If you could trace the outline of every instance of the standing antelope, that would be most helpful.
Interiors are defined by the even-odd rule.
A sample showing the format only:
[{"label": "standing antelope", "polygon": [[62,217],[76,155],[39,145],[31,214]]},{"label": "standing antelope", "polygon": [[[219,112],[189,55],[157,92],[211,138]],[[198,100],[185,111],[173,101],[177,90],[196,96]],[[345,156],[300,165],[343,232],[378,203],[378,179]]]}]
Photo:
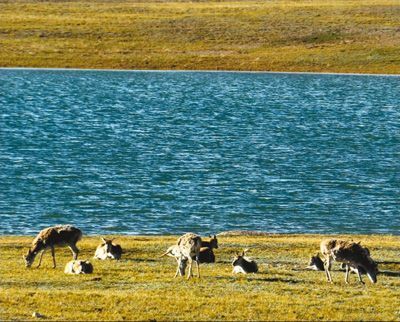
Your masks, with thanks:
[{"label": "standing antelope", "polygon": [[192,270],[193,256],[195,256],[195,260],[197,268],[197,275],[200,279],[199,260],[199,255],[201,247],[201,243],[202,241],[200,236],[196,234],[192,233],[186,233],[178,239],[177,243],[179,250],[180,255],[178,261],[178,265],[175,277],[177,276],[180,270],[181,262],[187,259],[189,266],[188,275],[187,280],[192,276]]},{"label": "standing antelope", "polygon": [[181,258],[181,256],[180,249],[178,245],[173,245],[169,247],[166,252],[161,255],[160,257],[167,256],[174,257],[177,262],[179,273],[180,276],[184,276],[187,265],[187,258]]},{"label": "standing antelope", "polygon": [[82,232],[77,228],[70,225],[58,225],[56,226],[47,228],[40,231],[36,238],[33,240],[31,248],[28,251],[27,255],[23,256],[25,261],[26,267],[31,267],[37,254],[41,252],[39,263],[37,267],[40,267],[43,255],[46,249],[50,248],[53,260],[53,268],[56,268],[55,253],[54,246],[68,246],[71,250],[73,254],[73,259],[76,260],[79,254],[79,250],[75,244],[82,238]]},{"label": "standing antelope", "polygon": [[370,256],[369,250],[361,246],[360,243],[356,243],[351,241],[346,241],[334,239],[328,239],[322,241],[320,246],[321,252],[325,258],[325,264],[324,266],[326,275],[328,282],[332,282],[332,280],[330,272],[332,259],[339,262],[346,264],[346,270],[345,281],[347,285],[349,281],[349,272],[351,268],[355,268],[360,282],[364,284],[361,277],[361,270],[364,270],[372,283],[377,283],[377,275],[378,271],[376,262],[374,262]]},{"label": "standing antelope", "polygon": [[113,244],[114,237],[113,239],[106,239],[102,237],[101,238],[102,242],[97,248],[95,252],[94,258],[102,260],[108,259],[107,258],[119,260],[120,259],[122,254],[122,250],[121,246],[117,244]]}]

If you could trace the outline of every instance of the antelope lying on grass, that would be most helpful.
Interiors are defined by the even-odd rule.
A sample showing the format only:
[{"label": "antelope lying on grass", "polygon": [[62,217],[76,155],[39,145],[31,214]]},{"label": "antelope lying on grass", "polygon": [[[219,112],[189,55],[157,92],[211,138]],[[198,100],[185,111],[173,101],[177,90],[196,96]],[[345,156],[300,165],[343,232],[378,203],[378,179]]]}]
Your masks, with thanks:
[{"label": "antelope lying on grass", "polygon": [[245,256],[245,254],[248,250],[249,249],[244,249],[241,254],[238,253],[236,257],[234,259],[232,263],[233,269],[232,273],[241,273],[245,274],[252,273],[256,273],[258,272],[258,268],[257,263],[253,260],[252,260]]},{"label": "antelope lying on grass", "polygon": [[311,257],[308,266],[305,268],[307,269],[319,271],[324,271],[324,263],[320,257],[319,258],[319,253],[315,254],[317,255]]},{"label": "antelope lying on grass", "polygon": [[216,235],[211,236],[211,235],[209,236],[210,240],[208,241],[204,241],[202,240],[201,246],[204,247],[206,247],[210,249],[218,249],[218,241]]},{"label": "antelope lying on grass", "polygon": [[89,274],[93,272],[93,266],[89,261],[77,260],[72,260],[66,264],[64,271],[64,273],[69,274]]},{"label": "antelope lying on grass", "polygon": [[360,243],[356,243],[351,241],[346,241],[334,239],[322,240],[320,247],[321,252],[325,258],[325,271],[328,282],[332,282],[330,271],[331,267],[331,259],[346,264],[346,270],[345,281],[348,285],[349,275],[350,268],[356,269],[358,276],[360,282],[364,284],[361,277],[361,268],[365,271],[372,283],[376,283],[378,270],[377,265],[370,256],[369,250],[361,246]]},{"label": "antelope lying on grass", "polygon": [[23,257],[25,261],[26,267],[31,267],[37,254],[41,251],[39,262],[37,267],[40,267],[43,255],[46,249],[50,248],[53,260],[53,268],[56,268],[55,253],[54,246],[68,246],[71,250],[73,254],[73,259],[77,259],[79,253],[79,249],[77,248],[76,243],[82,238],[82,234],[81,230],[70,225],[57,225],[59,226],[50,227],[42,230],[33,241],[31,247],[28,251],[27,255]]},{"label": "antelope lying on grass", "polygon": [[218,241],[216,235],[211,236],[210,234],[210,240],[208,241],[202,241],[201,246],[199,257],[199,262],[202,263],[214,263],[215,261],[215,255],[213,251],[214,248],[218,250]]},{"label": "antelope lying on grass", "polygon": [[94,258],[102,260],[106,260],[107,258],[119,260],[121,257],[122,253],[122,249],[120,245],[112,243],[114,239],[106,239],[102,237],[101,238],[102,242],[97,248],[95,252]]},{"label": "antelope lying on grass", "polygon": [[193,258],[194,256],[197,268],[197,275],[200,279],[199,260],[199,255],[201,247],[201,243],[202,241],[200,236],[196,234],[192,233],[186,233],[178,239],[177,244],[179,248],[180,255],[178,259],[178,265],[175,277],[178,275],[182,261],[187,260],[189,265],[188,274],[187,280],[192,276],[192,270]]}]

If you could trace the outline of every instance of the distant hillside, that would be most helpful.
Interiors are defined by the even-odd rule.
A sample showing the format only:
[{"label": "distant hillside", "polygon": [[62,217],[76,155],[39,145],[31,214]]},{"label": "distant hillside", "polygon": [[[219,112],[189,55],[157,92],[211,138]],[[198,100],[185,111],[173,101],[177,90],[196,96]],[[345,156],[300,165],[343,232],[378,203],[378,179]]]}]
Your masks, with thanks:
[{"label": "distant hillside", "polygon": [[294,71],[353,72],[368,73],[400,73],[400,0],[329,1],[325,0],[273,1],[103,1],[20,1],[0,0],[0,67],[68,67],[91,68],[146,69],[200,69]]}]

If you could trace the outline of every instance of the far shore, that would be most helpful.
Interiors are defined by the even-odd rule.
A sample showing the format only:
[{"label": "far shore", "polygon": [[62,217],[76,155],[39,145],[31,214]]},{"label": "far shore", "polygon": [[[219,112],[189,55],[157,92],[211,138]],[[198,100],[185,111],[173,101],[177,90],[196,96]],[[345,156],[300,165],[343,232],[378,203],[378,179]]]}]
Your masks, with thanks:
[{"label": "far shore", "polygon": [[188,70],[299,72],[372,74],[400,74],[400,41],[398,13],[400,6],[397,0],[335,1],[258,1],[254,0],[196,1],[137,1],[115,0],[105,2],[99,0],[89,1],[81,0],[66,2],[53,0],[42,2],[34,0],[0,2],[0,67],[79,68],[121,70]]}]

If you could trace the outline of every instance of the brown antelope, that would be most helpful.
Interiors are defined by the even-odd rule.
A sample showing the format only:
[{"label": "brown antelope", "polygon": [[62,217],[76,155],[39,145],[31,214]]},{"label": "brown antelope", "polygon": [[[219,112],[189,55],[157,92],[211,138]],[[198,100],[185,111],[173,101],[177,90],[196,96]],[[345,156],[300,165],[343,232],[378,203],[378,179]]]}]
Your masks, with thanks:
[{"label": "brown antelope", "polygon": [[71,250],[73,254],[73,258],[76,260],[79,254],[79,250],[75,244],[81,239],[82,235],[81,230],[70,225],[57,225],[59,226],[50,227],[42,230],[33,241],[31,247],[28,251],[27,255],[23,256],[25,261],[26,267],[31,267],[38,253],[41,252],[39,262],[37,267],[40,267],[43,255],[46,249],[50,248],[53,260],[53,268],[56,268],[55,253],[54,246],[68,246]]},{"label": "brown antelope", "polygon": [[69,274],[89,274],[93,272],[93,266],[89,261],[77,260],[72,260],[66,264],[64,271],[64,273]]},{"label": "brown antelope", "polygon": [[117,244],[113,244],[113,239],[106,239],[102,237],[101,238],[102,242],[97,248],[95,252],[94,258],[102,260],[104,260],[108,258],[113,259],[119,260],[120,259],[122,254],[122,250],[121,246]]},{"label": "brown antelope", "polygon": [[351,268],[356,269],[360,283],[364,283],[361,277],[361,270],[364,270],[372,283],[377,283],[377,275],[378,271],[376,262],[374,262],[370,256],[369,250],[361,246],[360,243],[356,243],[351,241],[346,241],[334,239],[328,239],[322,241],[320,246],[321,252],[325,258],[325,264],[324,266],[326,275],[328,282],[332,282],[332,280],[330,272],[332,259],[338,262],[345,263],[346,265],[346,270],[345,281],[347,285],[349,281],[349,272]]},{"label": "brown antelope", "polygon": [[201,246],[204,247],[206,247],[210,249],[218,249],[218,241],[216,235],[211,236],[210,234],[209,236],[210,240],[208,241],[206,241],[202,240]]},{"label": "brown antelope", "polygon": [[232,273],[240,273],[244,274],[253,273],[257,273],[258,271],[258,266],[256,262],[245,256],[245,254],[248,250],[249,249],[245,249],[240,254],[238,253],[236,257],[234,259],[232,263],[233,269]]},{"label": "brown antelope", "polygon": [[193,256],[195,256],[195,260],[197,268],[197,275],[200,279],[199,260],[199,255],[201,247],[201,243],[202,241],[200,236],[196,234],[192,233],[186,233],[178,239],[177,244],[179,248],[180,255],[178,261],[178,267],[176,272],[175,277],[178,275],[180,266],[182,260],[187,260],[189,265],[188,275],[187,280],[192,276],[192,272]]}]

